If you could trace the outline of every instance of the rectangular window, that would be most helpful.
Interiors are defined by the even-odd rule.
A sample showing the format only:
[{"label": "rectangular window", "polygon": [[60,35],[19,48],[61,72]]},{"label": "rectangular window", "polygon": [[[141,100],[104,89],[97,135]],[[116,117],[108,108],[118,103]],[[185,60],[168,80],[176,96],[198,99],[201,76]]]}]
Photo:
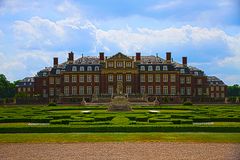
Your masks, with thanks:
[{"label": "rectangular window", "polygon": [[202,79],[198,79],[197,82],[198,85],[201,85],[202,83]]},{"label": "rectangular window", "polygon": [[77,75],[72,75],[72,83],[76,83],[77,81]]},{"label": "rectangular window", "polygon": [[131,62],[126,62],[126,67],[131,67]]},{"label": "rectangular window", "polygon": [[202,88],[199,88],[197,89],[198,95],[202,95]]},{"label": "rectangular window", "polygon": [[50,88],[49,91],[50,96],[54,96],[54,88]]},{"label": "rectangular window", "polygon": [[145,82],[145,76],[146,75],[142,74],[140,76],[140,82]]},{"label": "rectangular window", "polygon": [[163,74],[163,82],[168,82],[168,74]]},{"label": "rectangular window", "polygon": [[117,81],[122,81],[123,80],[122,75],[123,74],[118,74],[117,77]]},{"label": "rectangular window", "polygon": [[43,89],[43,96],[44,98],[48,97],[48,95],[46,89]]},{"label": "rectangular window", "polygon": [[216,93],[216,97],[219,98],[219,93]]},{"label": "rectangular window", "polygon": [[163,86],[163,93],[164,95],[168,95],[168,86]]},{"label": "rectangular window", "polygon": [[185,82],[185,77],[180,77],[180,84],[184,84]]},{"label": "rectangular window", "polygon": [[84,82],[85,80],[84,79],[84,75],[79,75],[79,82]]},{"label": "rectangular window", "polygon": [[186,77],[186,82],[187,84],[191,84],[191,77]]},{"label": "rectangular window", "polygon": [[131,94],[132,92],[132,87],[130,86],[126,86],[126,92],[127,94]]},{"label": "rectangular window", "polygon": [[160,95],[161,93],[161,86],[156,86],[156,95]]},{"label": "rectangular window", "polygon": [[87,86],[87,95],[92,95],[92,86]]},{"label": "rectangular window", "polygon": [[79,86],[79,93],[80,95],[84,95],[84,86]]},{"label": "rectangular window", "polygon": [[185,69],[180,69],[180,73],[183,74],[185,73]]},{"label": "rectangular window", "polygon": [[156,74],[155,77],[155,81],[157,82],[161,82],[160,74]]},{"label": "rectangular window", "polygon": [[43,80],[43,86],[46,86],[46,80]]},{"label": "rectangular window", "polygon": [[65,86],[64,89],[64,95],[67,96],[69,95],[69,86]]},{"label": "rectangular window", "polygon": [[72,95],[77,95],[77,87],[76,86],[72,86]]},{"label": "rectangular window", "polygon": [[225,89],[223,85],[221,88],[221,91],[224,91]]},{"label": "rectangular window", "polygon": [[225,96],[225,94],[223,93],[221,93],[221,97],[224,98]]},{"label": "rectangular window", "polygon": [[211,93],[211,98],[214,98],[214,93]]},{"label": "rectangular window", "polygon": [[60,84],[61,82],[61,78],[57,77],[55,79],[56,84]]},{"label": "rectangular window", "polygon": [[131,74],[127,74],[126,77],[126,81],[130,82],[131,80]]},{"label": "rectangular window", "polygon": [[171,76],[171,82],[176,82],[176,75],[175,74],[171,74],[170,78]]},{"label": "rectangular window", "polygon": [[145,86],[141,86],[140,89],[141,94],[145,94]]},{"label": "rectangular window", "polygon": [[152,74],[148,74],[148,82],[153,82],[153,75]]},{"label": "rectangular window", "polygon": [[153,92],[153,86],[148,86],[148,94],[151,94],[152,96]]},{"label": "rectangular window", "polygon": [[113,81],[113,75],[111,74],[109,75],[108,76],[108,81],[111,82]]},{"label": "rectangular window", "polygon": [[211,87],[211,91],[214,91],[214,87],[212,85]]},{"label": "rectangular window", "polygon": [[61,92],[60,88],[56,88],[56,95],[59,96]]},{"label": "rectangular window", "polygon": [[216,91],[219,91],[219,86],[216,86]]},{"label": "rectangular window", "polygon": [[176,87],[175,86],[171,86],[171,95],[175,95],[176,93]]},{"label": "rectangular window", "polygon": [[185,95],[185,88],[183,87],[182,86],[180,90],[181,94],[181,95]]},{"label": "rectangular window", "polygon": [[32,90],[28,87],[27,90],[29,92]]},{"label": "rectangular window", "polygon": [[50,77],[49,80],[49,84],[54,84],[54,77]]},{"label": "rectangular window", "polygon": [[191,95],[191,87],[187,87],[186,89],[187,91],[187,95]]},{"label": "rectangular window", "polygon": [[69,82],[69,75],[64,75],[64,82]]},{"label": "rectangular window", "polygon": [[108,94],[113,94],[113,86],[108,86]]},{"label": "rectangular window", "polygon": [[108,62],[108,67],[113,67],[113,62]]},{"label": "rectangular window", "polygon": [[26,88],[23,88],[23,92],[26,92]]},{"label": "rectangular window", "polygon": [[92,82],[92,75],[87,75],[87,82]]},{"label": "rectangular window", "polygon": [[99,86],[94,86],[94,94],[99,95]]},{"label": "rectangular window", "polygon": [[21,88],[18,88],[18,92],[21,92]]},{"label": "rectangular window", "polygon": [[117,62],[117,67],[123,67],[123,63],[121,62]]},{"label": "rectangular window", "polygon": [[99,75],[94,75],[94,82],[99,82]]}]

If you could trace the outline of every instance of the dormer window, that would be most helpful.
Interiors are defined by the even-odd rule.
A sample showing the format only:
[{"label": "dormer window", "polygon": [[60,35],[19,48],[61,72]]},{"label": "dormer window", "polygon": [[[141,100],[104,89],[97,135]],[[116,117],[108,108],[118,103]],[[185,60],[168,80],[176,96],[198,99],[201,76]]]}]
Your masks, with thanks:
[{"label": "dormer window", "polygon": [[95,66],[95,71],[99,71],[99,66]]},{"label": "dormer window", "polygon": [[160,71],[160,66],[156,66],[156,71]]},{"label": "dormer window", "polygon": [[80,71],[84,71],[84,67],[82,65],[80,68]]},{"label": "dormer window", "polygon": [[23,84],[26,85],[26,83]]},{"label": "dormer window", "polygon": [[43,76],[47,76],[47,73],[45,72],[43,72]]},{"label": "dormer window", "polygon": [[92,67],[90,66],[88,66],[87,69],[87,71],[92,71]]},{"label": "dormer window", "polygon": [[140,70],[143,71],[145,71],[145,66],[141,66]]},{"label": "dormer window", "polygon": [[72,71],[77,71],[77,67],[76,66],[72,66]]},{"label": "dormer window", "polygon": [[108,67],[113,67],[113,62],[108,62]]},{"label": "dormer window", "polygon": [[56,74],[60,74],[60,69],[57,69],[56,72]]},{"label": "dormer window", "polygon": [[163,71],[167,71],[168,69],[168,67],[167,66],[163,66]]},{"label": "dormer window", "polygon": [[195,76],[198,76],[198,72],[196,70],[194,73]]},{"label": "dormer window", "polygon": [[180,69],[180,73],[183,74],[185,73],[185,69]]},{"label": "dormer window", "polygon": [[148,71],[152,71],[153,70],[152,66],[148,66]]}]

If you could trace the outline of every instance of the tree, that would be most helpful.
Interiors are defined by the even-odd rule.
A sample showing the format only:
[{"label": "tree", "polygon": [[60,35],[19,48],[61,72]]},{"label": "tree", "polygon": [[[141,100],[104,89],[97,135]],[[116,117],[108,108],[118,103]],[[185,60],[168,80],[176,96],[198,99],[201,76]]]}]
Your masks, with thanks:
[{"label": "tree", "polygon": [[235,97],[240,96],[240,86],[237,84],[236,84],[232,86],[228,86],[227,91],[229,97]]},{"label": "tree", "polygon": [[13,83],[9,82],[5,76],[6,75],[0,74],[0,99],[3,98],[11,98],[15,96],[16,90],[16,85]]}]

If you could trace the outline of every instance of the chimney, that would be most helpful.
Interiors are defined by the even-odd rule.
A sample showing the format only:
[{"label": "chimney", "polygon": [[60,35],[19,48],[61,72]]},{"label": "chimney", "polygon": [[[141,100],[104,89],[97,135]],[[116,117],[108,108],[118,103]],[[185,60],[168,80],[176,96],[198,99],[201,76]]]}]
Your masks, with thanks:
[{"label": "chimney", "polygon": [[54,57],[53,60],[53,66],[56,67],[58,66],[58,57]]},{"label": "chimney", "polygon": [[104,52],[99,52],[99,57],[100,61],[104,61]]},{"label": "chimney", "polygon": [[73,63],[74,59],[74,54],[75,53],[72,52],[68,53],[68,61],[69,63]]},{"label": "chimney", "polygon": [[166,52],[166,59],[167,63],[171,63],[171,52]]},{"label": "chimney", "polygon": [[141,59],[141,52],[136,52],[136,61],[140,61]]},{"label": "chimney", "polygon": [[182,62],[183,66],[187,66],[187,57],[182,57]]}]

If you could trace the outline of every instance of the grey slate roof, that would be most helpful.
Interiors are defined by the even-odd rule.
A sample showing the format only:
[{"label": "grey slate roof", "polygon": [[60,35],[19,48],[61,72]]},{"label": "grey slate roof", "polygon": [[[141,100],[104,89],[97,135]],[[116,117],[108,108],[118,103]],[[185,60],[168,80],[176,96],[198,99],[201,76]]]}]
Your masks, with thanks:
[{"label": "grey slate roof", "polygon": [[219,85],[225,85],[225,83],[217,77],[215,76],[207,76],[207,80],[209,84],[216,85],[216,84]]}]

